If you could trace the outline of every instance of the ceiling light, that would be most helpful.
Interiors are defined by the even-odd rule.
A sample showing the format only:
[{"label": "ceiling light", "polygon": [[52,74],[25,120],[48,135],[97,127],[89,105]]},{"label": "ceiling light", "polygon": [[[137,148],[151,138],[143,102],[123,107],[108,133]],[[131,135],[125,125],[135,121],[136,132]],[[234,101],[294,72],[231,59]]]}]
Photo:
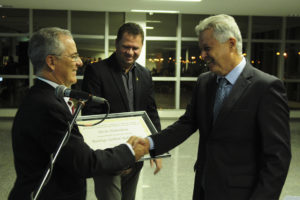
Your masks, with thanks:
[{"label": "ceiling light", "polygon": [[144,27],[147,29],[154,29],[154,27],[148,26]]},{"label": "ceiling light", "polygon": [[157,0],[160,1],[167,1],[180,2],[200,2],[203,0]]},{"label": "ceiling light", "polygon": [[146,20],[146,23],[161,23],[161,21],[157,20]]},{"label": "ceiling light", "polygon": [[200,2],[203,0],[143,0],[146,1],[151,1],[154,2],[152,1],[159,2]]},{"label": "ceiling light", "polygon": [[134,9],[130,11],[133,12],[142,12],[151,13],[149,14],[154,13],[179,13],[179,11],[165,10],[140,10]]}]

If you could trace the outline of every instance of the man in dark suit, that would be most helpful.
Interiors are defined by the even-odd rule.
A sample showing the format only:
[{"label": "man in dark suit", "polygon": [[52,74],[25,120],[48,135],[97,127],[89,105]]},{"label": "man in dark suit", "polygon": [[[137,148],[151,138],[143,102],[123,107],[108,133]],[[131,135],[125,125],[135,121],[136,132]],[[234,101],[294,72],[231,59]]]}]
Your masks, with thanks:
[{"label": "man in dark suit", "polygon": [[[180,144],[198,129],[200,134],[197,160],[194,167],[195,177],[193,200],[274,200],[279,199],[280,194],[286,178],[291,158],[289,120],[289,109],[287,103],[286,91],[282,81],[251,66],[242,55],[242,41],[240,31],[234,19],[227,15],[216,15],[204,19],[196,28],[199,38],[199,44],[202,57],[210,71],[199,76],[196,84],[190,104],[187,106],[185,114],[176,122],[158,134],[142,141],[135,141],[134,145],[140,142],[150,146],[150,155],[156,155],[168,151]],[[220,105],[220,96],[225,97]],[[221,82],[225,82],[222,89]]]},{"label": "man in dark suit", "polygon": [[[72,119],[71,111],[67,104],[67,98],[60,98],[55,96],[55,87],[62,85],[69,87],[77,81],[76,76],[77,69],[82,66],[82,62],[78,55],[75,43],[69,31],[58,28],[44,28],[33,35],[30,41],[28,50],[29,56],[37,72],[38,77],[19,109],[15,117],[12,130],[12,141],[15,167],[17,176],[14,186],[9,196],[9,200],[29,200],[31,193],[37,189],[50,162],[50,155],[55,152],[68,129],[68,124]],[[76,125],[74,125],[67,143],[62,147],[52,170],[51,176],[48,182],[42,190],[38,199],[43,200],[84,200],[86,196],[86,178],[125,169],[141,157],[144,151],[141,146],[133,150],[130,144],[130,139],[127,144],[122,144],[114,148],[103,150],[92,150],[84,141]]]},{"label": "man in dark suit", "polygon": [[[82,89],[94,95],[106,98],[110,104],[110,109],[111,113],[116,113],[134,111],[146,111],[158,131],[161,127],[156,105],[153,94],[153,90],[152,77],[150,71],[136,62],[142,50],[144,37],[144,33],[142,29],[138,24],[132,23],[126,23],[119,28],[115,43],[116,51],[108,58],[88,66],[85,71]],[[96,197],[102,200],[134,200],[140,171],[144,163],[140,162],[127,170],[120,173],[119,172],[109,175],[106,174],[99,177],[94,177]],[[89,102],[83,110],[81,114],[97,114],[106,113],[105,107]],[[154,160],[157,167],[155,173],[159,171],[161,167],[161,159]],[[153,164],[151,160],[151,165]]]}]

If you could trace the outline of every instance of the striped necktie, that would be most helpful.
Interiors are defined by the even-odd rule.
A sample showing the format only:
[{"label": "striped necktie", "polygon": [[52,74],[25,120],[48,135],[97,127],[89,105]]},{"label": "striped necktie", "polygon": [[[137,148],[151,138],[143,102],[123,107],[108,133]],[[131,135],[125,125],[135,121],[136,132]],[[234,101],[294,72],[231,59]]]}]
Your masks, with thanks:
[{"label": "striped necktie", "polygon": [[230,89],[230,84],[227,80],[227,79],[223,77],[224,78],[220,78],[218,82],[219,82],[218,84],[219,86],[216,93],[214,108],[213,112],[214,116],[214,122],[218,115],[223,102],[223,101],[229,93],[231,88]]}]

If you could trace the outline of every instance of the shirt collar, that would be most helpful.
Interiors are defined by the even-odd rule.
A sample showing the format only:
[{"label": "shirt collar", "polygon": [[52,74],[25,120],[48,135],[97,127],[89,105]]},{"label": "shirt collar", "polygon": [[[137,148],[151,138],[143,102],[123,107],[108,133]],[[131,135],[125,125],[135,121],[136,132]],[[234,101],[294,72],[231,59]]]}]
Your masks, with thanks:
[{"label": "shirt collar", "polygon": [[[128,72],[128,73],[133,71],[136,66],[136,63],[134,63]],[[125,73],[125,71],[122,67],[122,72]]]},{"label": "shirt collar", "polygon": [[[232,85],[234,85],[237,79],[243,70],[246,64],[246,59],[243,57],[240,63],[229,72],[225,77],[231,84]],[[217,76],[217,83],[221,77],[222,78],[221,76]]]},{"label": "shirt collar", "polygon": [[[36,78],[48,84],[54,88],[55,88],[60,85],[52,81],[45,79],[41,77],[38,77]],[[66,102],[67,103],[68,102],[70,98],[68,97],[64,97],[64,99]]]}]

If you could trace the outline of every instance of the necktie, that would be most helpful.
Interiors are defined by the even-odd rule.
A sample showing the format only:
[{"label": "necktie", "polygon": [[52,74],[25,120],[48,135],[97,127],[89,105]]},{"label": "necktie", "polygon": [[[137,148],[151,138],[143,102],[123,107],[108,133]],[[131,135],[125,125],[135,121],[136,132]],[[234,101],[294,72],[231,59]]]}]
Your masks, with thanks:
[{"label": "necktie", "polygon": [[215,120],[216,119],[223,102],[223,101],[228,94],[229,94],[230,88],[230,83],[225,79],[227,78],[220,78],[219,81],[219,86],[216,93],[214,108],[213,113],[214,111],[214,122]]}]

